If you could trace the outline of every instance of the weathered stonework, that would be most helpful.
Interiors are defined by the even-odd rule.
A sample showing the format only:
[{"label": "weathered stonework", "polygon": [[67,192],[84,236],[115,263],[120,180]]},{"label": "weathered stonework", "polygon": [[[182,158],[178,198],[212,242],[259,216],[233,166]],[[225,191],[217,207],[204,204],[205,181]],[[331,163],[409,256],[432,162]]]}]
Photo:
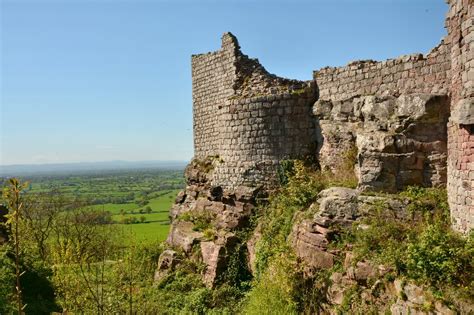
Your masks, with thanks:
[{"label": "weathered stonework", "polygon": [[446,128],[449,112],[449,99],[444,95],[420,94],[395,96],[359,96],[343,101],[318,100],[314,107],[314,114],[318,118],[323,140],[319,153],[319,162],[323,169],[335,170],[343,163],[348,150],[357,149],[357,161],[355,165],[355,172],[361,189],[396,192],[410,185],[430,186],[443,186],[446,182],[447,133]]},{"label": "weathered stonework", "polygon": [[474,225],[473,189],[474,185],[474,147],[473,134],[474,112],[474,4],[472,0],[448,0],[450,8],[446,20],[447,36],[428,55],[412,54],[381,62],[369,60],[352,62],[342,67],[327,67],[313,72],[313,80],[307,82],[285,79],[269,74],[257,61],[242,54],[236,38],[230,33],[223,34],[221,50],[192,57],[195,159],[217,156],[220,161],[209,180],[212,186],[218,186],[225,190],[241,186],[255,187],[262,185],[271,188],[276,182],[276,170],[281,160],[309,156],[318,159],[323,168],[334,169],[345,154],[355,146],[357,151],[356,171],[361,189],[392,191],[400,190],[408,185],[447,186],[454,228],[465,233]]},{"label": "weathered stonework", "polygon": [[449,90],[451,97],[451,116],[448,125],[448,159],[447,163],[448,175],[447,184],[449,205],[454,228],[463,232],[467,232],[474,227],[474,117],[473,113],[474,109],[474,2],[470,0],[448,0],[450,7],[446,22],[448,33],[446,41],[450,46],[451,73],[449,85]]},{"label": "weathered stonework", "polygon": [[315,153],[316,139],[315,119],[311,116],[311,107],[317,97],[317,91],[313,81],[306,82],[281,78],[268,73],[255,59],[251,59],[241,53],[237,40],[231,33],[225,33],[222,39],[222,48],[218,52],[192,56],[195,159],[203,159],[209,156],[218,156],[221,162],[213,173],[211,181],[213,185],[231,188],[243,185],[247,186],[270,185],[275,183],[276,169],[281,159],[296,158]]}]

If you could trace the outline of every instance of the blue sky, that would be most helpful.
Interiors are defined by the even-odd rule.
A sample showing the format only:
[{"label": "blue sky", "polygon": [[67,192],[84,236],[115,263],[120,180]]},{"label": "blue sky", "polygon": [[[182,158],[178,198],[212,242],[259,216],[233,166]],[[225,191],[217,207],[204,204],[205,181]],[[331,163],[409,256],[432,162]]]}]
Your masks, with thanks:
[{"label": "blue sky", "polygon": [[1,60],[0,165],[17,164],[120,160],[188,160],[193,156],[192,137],[192,111],[190,55],[219,49],[222,32],[231,31],[237,36],[244,53],[257,58],[271,72],[281,76],[299,79],[310,79],[313,70],[329,65],[336,66],[358,59],[372,59],[381,60],[413,52],[427,53],[445,35],[444,22],[447,6],[443,0],[390,0],[265,1],[251,0],[236,1],[161,1],[65,0],[47,1],[1,0]]}]

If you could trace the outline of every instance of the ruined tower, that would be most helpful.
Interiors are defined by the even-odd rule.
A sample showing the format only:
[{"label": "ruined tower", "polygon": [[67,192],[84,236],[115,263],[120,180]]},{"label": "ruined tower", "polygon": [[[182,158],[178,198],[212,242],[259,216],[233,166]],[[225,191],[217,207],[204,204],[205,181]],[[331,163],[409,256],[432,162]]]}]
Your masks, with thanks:
[{"label": "ruined tower", "polygon": [[251,59],[241,53],[237,40],[231,33],[225,33],[222,38],[222,46],[219,51],[192,56],[193,96],[194,132],[195,159],[202,159],[213,156],[219,159],[212,177],[212,185],[226,187],[266,185],[275,182],[276,168],[281,160],[295,158],[315,153],[316,139],[315,120],[311,113],[313,104],[317,96],[317,91],[313,81],[307,82],[285,79],[269,74],[256,59]]}]

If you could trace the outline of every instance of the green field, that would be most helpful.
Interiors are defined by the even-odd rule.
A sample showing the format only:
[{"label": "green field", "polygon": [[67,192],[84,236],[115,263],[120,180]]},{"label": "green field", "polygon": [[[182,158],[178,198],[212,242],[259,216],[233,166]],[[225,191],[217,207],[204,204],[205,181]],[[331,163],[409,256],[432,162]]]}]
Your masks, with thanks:
[{"label": "green field", "polygon": [[[166,239],[169,229],[169,211],[179,190],[166,191],[162,196],[156,198],[150,199],[148,204],[144,207],[139,207],[135,204],[113,204],[103,205],[104,210],[112,212],[114,214],[112,217],[114,221],[119,222],[126,218],[131,218],[135,217],[140,221],[140,217],[144,217],[144,222],[129,224],[118,224],[123,231],[125,237],[129,240],[133,240],[143,242],[151,242],[162,241]],[[149,213],[144,212],[140,214],[140,211],[147,207],[149,207],[153,210]],[[127,212],[124,214],[119,214],[122,209]]]},{"label": "green field", "polygon": [[125,170],[99,173],[53,176],[43,176],[23,179],[31,182],[27,192],[31,194],[44,193],[56,189],[69,198],[79,198],[88,204],[87,209],[107,211],[111,213],[113,222],[124,238],[124,244],[130,244],[134,242],[158,242],[166,239],[169,229],[169,211],[179,190],[184,186],[183,170]]}]

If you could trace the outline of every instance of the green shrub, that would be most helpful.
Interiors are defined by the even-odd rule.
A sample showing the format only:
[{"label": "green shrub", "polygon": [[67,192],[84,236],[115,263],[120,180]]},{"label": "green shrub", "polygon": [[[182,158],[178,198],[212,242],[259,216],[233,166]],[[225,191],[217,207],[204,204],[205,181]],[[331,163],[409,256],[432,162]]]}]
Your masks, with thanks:
[{"label": "green shrub", "polygon": [[248,268],[247,261],[247,248],[242,241],[233,249],[227,262],[227,266],[225,271],[222,275],[218,282],[227,284],[239,290],[243,293],[249,290],[252,276]]},{"label": "green shrub", "polygon": [[213,227],[212,223],[215,217],[214,213],[208,210],[202,210],[200,211],[188,211],[181,214],[178,218],[179,220],[193,223],[193,230],[196,231],[203,231],[212,229]]},{"label": "green shrub", "polygon": [[233,314],[238,307],[237,305],[244,295],[244,293],[236,287],[225,283],[213,289],[210,289],[204,286],[201,275],[199,273],[201,267],[190,261],[186,261],[176,268],[177,269],[160,282],[150,297],[156,307],[153,312],[159,310],[159,314]]},{"label": "green shrub", "polygon": [[284,255],[280,255],[271,262],[268,267],[254,286],[250,292],[246,301],[243,313],[248,315],[257,314],[297,314],[297,305],[295,301],[296,289],[297,286],[295,282],[297,266],[294,261]]},{"label": "green shrub", "polygon": [[400,197],[407,199],[409,203],[406,208],[411,214],[413,218],[425,221],[425,222],[432,223],[436,222],[448,226],[450,225],[449,212],[449,206],[447,200],[447,193],[446,189],[436,188],[427,188],[414,186],[406,187],[406,190],[400,193]]},{"label": "green shrub", "polygon": [[466,286],[474,284],[474,241],[471,237],[467,239],[460,236],[439,225],[430,225],[417,237],[410,242],[407,247],[407,273],[411,278],[421,280],[435,286],[448,285]]},{"label": "green shrub", "polygon": [[353,243],[353,248],[358,260],[365,259],[388,265],[395,266],[400,272],[406,268],[404,262],[408,236],[416,232],[407,224],[399,221],[381,216],[375,216],[374,218],[368,219],[363,222],[364,229],[359,225],[355,226],[351,234],[346,237],[345,241],[349,243]]},{"label": "green shrub", "polygon": [[288,242],[288,237],[297,218],[296,214],[308,208],[315,200],[319,192],[326,187],[326,180],[320,173],[307,166],[301,161],[296,160],[285,162],[281,168],[284,175],[280,179],[284,186],[270,197],[269,204],[259,211],[259,221],[262,236],[256,246],[256,275],[250,292],[245,302],[245,314],[295,314],[307,309],[318,310],[318,306],[322,298],[321,289],[316,282],[306,281],[302,276]]},{"label": "green shrub", "polygon": [[273,194],[270,198],[269,204],[261,209],[259,215],[259,221],[261,225],[262,238],[257,244],[257,254],[256,258],[257,278],[267,266],[269,260],[273,256],[279,253],[284,253],[288,252],[287,238],[290,233],[294,223],[295,213],[305,209],[316,199],[319,192],[326,187],[324,181],[321,180],[320,173],[306,167],[302,161],[294,160],[286,173],[288,180],[286,186],[282,187],[278,192]]},{"label": "green shrub", "polygon": [[280,185],[283,186],[287,185],[290,177],[294,175],[294,160],[281,160],[277,170],[277,174],[279,181]]},{"label": "green shrub", "polygon": [[355,166],[357,162],[358,150],[355,145],[351,145],[343,155],[340,161],[333,172],[325,170],[321,171],[320,175],[321,179],[325,182],[327,186],[335,186],[352,188],[356,188],[358,184],[358,179],[355,173]]},{"label": "green shrub", "polygon": [[397,273],[411,279],[421,284],[427,284],[439,291],[446,291],[448,287],[461,292],[474,292],[474,236],[464,237],[451,230],[448,217],[447,196],[444,190],[435,188],[428,188],[410,187],[399,195],[404,199],[408,199],[409,203],[406,208],[412,215],[411,219],[398,219],[384,215],[383,205],[377,205],[373,212],[374,215],[357,226],[343,238],[343,242],[352,244],[357,258],[373,261],[395,267]]},{"label": "green shrub", "polygon": [[14,312],[15,306],[13,302],[14,300],[15,274],[15,266],[13,260],[8,256],[7,245],[0,245],[0,314],[9,314]]}]

